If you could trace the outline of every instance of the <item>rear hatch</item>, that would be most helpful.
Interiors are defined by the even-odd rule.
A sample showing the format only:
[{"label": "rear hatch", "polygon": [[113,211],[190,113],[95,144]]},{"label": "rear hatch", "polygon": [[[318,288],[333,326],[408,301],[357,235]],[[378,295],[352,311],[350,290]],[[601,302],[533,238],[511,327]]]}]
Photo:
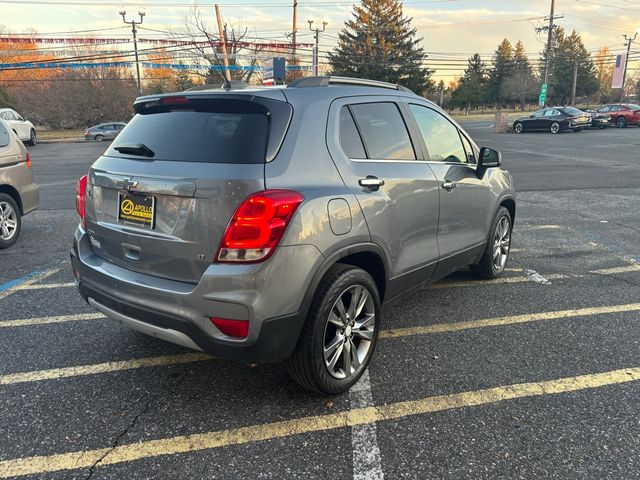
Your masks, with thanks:
[{"label": "rear hatch", "polygon": [[284,95],[277,90],[261,95],[225,92],[198,92],[169,96],[143,97],[135,103],[136,114],[105,153],[91,167],[87,189],[86,219],[90,243],[95,254],[105,260],[134,271],[185,282],[197,283],[208,266],[212,263],[222,235],[236,207],[249,195],[264,188],[264,163],[274,157],[282,144],[292,113],[291,106],[284,101]]}]

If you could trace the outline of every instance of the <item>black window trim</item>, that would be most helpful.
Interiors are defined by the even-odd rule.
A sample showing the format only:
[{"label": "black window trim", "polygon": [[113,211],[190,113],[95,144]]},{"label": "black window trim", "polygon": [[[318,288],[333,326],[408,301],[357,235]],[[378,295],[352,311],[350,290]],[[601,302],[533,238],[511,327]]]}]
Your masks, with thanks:
[{"label": "black window trim", "polygon": [[[414,105],[427,108],[442,116],[445,119],[455,128],[459,136],[464,136],[469,142],[473,148],[474,144],[467,135],[463,134],[460,128],[445,115],[427,104],[419,103],[408,98],[407,104],[408,112],[411,116],[411,121],[414,123],[418,133],[418,138],[420,142],[421,146],[424,150],[424,156],[427,164],[444,165],[450,165],[465,166],[473,170],[477,170],[477,158],[478,154],[474,151],[474,156],[476,159],[476,163],[462,162],[447,162],[431,160],[428,149],[418,125],[410,109],[410,105]],[[460,137],[460,141],[462,148],[466,156],[466,150]]]},{"label": "black window trim", "polygon": [[[352,160],[369,160],[370,158],[368,148],[365,142],[359,125],[355,118],[354,113],[351,108],[351,104],[347,104],[342,106],[340,110],[345,107],[349,113],[354,124],[365,153],[366,159],[349,159]],[[342,144],[341,147],[342,149]]]}]

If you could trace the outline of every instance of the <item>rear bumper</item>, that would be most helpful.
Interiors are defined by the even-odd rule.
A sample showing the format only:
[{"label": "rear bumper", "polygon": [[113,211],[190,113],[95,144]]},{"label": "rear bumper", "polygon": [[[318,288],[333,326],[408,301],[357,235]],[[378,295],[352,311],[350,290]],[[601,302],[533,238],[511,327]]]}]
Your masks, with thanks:
[{"label": "rear bumper", "polygon": [[[281,247],[265,264],[247,265],[211,265],[197,285],[158,278],[128,270],[105,261],[93,253],[85,232],[78,227],[71,252],[74,275],[81,296],[98,310],[134,329],[155,337],[226,359],[250,363],[266,363],[280,361],[289,357],[294,349],[306,318],[306,312],[302,311],[303,299],[314,270],[324,258],[314,246]],[[209,319],[215,317],[249,321],[249,335],[244,339],[229,337],[218,330]]]},{"label": "rear bumper", "polygon": [[28,184],[17,188],[18,190],[22,204],[23,216],[37,209],[39,205],[39,194],[40,190],[38,185],[32,182]]}]

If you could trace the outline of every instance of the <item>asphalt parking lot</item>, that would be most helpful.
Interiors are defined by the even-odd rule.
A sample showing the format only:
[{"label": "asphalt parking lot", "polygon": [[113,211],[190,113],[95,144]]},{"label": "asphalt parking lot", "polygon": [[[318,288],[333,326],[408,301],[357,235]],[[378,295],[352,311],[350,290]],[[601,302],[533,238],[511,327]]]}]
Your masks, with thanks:
[{"label": "asphalt parking lot", "polygon": [[67,254],[77,220],[73,192],[75,182],[105,147],[104,143],[40,145],[30,148],[36,180],[42,187],[40,210],[24,218],[22,237],[16,245],[0,254],[0,478],[76,479],[325,478],[387,479],[396,478],[640,478],[640,153],[640,128],[612,129],[558,134],[494,134],[488,122],[466,122],[465,127],[479,144],[500,149],[518,188],[518,205],[509,270],[503,279],[479,282],[463,271],[387,306],[381,338],[367,376],[349,394],[325,398],[302,391],[279,365],[246,366],[218,360],[139,335],[96,313],[81,300],[73,287]]}]

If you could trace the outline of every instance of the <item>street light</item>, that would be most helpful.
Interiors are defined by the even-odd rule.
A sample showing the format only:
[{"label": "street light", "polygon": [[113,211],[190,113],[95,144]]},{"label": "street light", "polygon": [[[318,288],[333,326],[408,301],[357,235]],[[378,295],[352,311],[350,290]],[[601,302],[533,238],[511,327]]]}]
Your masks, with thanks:
[{"label": "street light", "polygon": [[137,78],[138,95],[142,95],[141,86],[140,71],[138,54],[137,43],[137,32],[136,25],[139,25],[143,23],[144,16],[146,15],[146,11],[141,8],[138,10],[138,14],[140,17],[140,21],[136,22],[135,20],[127,21],[126,18],[126,10],[123,8],[118,12],[122,17],[124,23],[132,26],[132,30],[134,43],[134,48],[136,68]]},{"label": "street light", "polygon": [[314,20],[308,19],[307,21],[309,25],[310,30],[316,34],[314,35],[315,41],[315,47],[313,53],[312,72],[314,76],[318,75],[318,68],[319,46],[319,33],[324,32],[328,23],[326,20],[322,20],[322,31],[318,28],[313,29]]}]

